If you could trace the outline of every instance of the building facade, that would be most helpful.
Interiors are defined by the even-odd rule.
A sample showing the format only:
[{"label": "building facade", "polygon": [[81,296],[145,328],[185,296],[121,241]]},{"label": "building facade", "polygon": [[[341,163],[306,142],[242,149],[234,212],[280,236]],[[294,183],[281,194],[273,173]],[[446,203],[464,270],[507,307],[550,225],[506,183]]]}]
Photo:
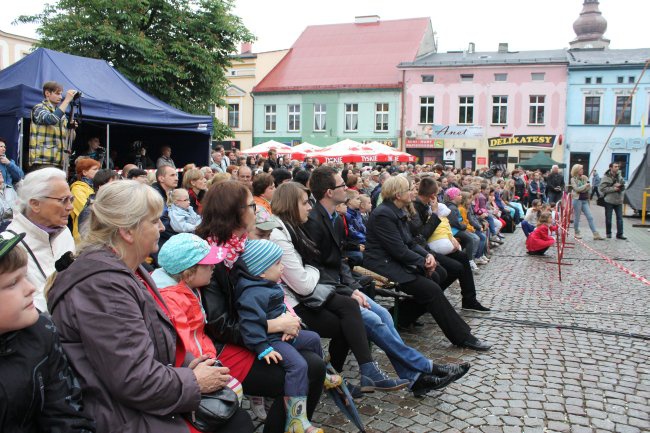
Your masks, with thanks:
[{"label": "building facade", "polygon": [[226,71],[230,84],[226,91],[225,106],[216,108],[215,117],[220,121],[228,125],[233,132],[233,136],[226,138],[219,143],[228,148],[236,147],[242,149],[253,147],[253,126],[254,102],[251,94],[252,90],[278,63],[286,55],[289,50],[280,50],[256,53],[252,53],[252,45],[244,43],[242,47],[242,52],[232,61],[232,65]]},{"label": "building facade", "polygon": [[641,78],[645,63],[650,60],[650,49],[630,49],[624,50],[600,49],[569,50],[569,73],[567,107],[567,122],[565,163],[571,166],[579,162],[585,167],[585,171],[596,169],[601,176],[607,169],[610,163],[615,161],[620,164],[622,174],[627,180],[644,158],[646,144],[650,143],[650,130],[646,131],[646,127],[650,122],[650,74],[646,72]]},{"label": "building facade", "polygon": [[566,102],[567,74],[567,60],[564,50],[510,52],[503,43],[497,52],[474,52],[472,44],[467,52],[434,53],[410,63],[401,63],[400,68],[404,74],[404,140],[406,151],[419,157],[422,162],[437,162],[464,168],[498,166],[509,169],[543,151],[557,161],[562,161]]},{"label": "building facade", "polygon": [[305,141],[316,145],[325,146],[347,139],[363,142],[375,140],[398,148],[401,134],[402,88],[401,74],[395,66],[402,61],[411,61],[420,56],[435,51],[434,35],[429,18],[381,21],[378,16],[357,17],[354,23],[307,27],[284,58],[254,89],[254,144],[272,140],[294,145]]},{"label": "building facade", "polygon": [[0,30],[0,69],[3,69],[20,60],[31,52],[38,40],[34,39],[12,34],[4,32]]}]

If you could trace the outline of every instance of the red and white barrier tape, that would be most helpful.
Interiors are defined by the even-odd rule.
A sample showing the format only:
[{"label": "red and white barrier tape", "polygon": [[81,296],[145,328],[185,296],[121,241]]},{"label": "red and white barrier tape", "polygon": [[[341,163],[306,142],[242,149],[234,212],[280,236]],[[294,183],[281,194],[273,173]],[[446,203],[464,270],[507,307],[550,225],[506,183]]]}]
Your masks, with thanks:
[{"label": "red and white barrier tape", "polygon": [[[650,280],[632,271],[605,255],[591,247],[580,239],[575,238],[576,241],[589,250],[595,253],[608,263],[616,267],[622,271],[645,284],[650,286]],[[561,229],[567,231],[562,227],[558,227]],[[568,231],[566,234],[568,235]]]}]

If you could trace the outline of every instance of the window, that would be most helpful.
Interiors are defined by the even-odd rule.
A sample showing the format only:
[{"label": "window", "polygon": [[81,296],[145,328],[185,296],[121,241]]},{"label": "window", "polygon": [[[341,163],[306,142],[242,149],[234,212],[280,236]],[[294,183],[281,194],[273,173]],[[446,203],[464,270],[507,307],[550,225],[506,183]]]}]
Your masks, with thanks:
[{"label": "window", "polygon": [[473,81],[474,75],[472,74],[462,74],[460,75],[461,81],[468,82]]},{"label": "window", "polygon": [[430,97],[420,97],[420,124],[434,124],[434,97]]},{"label": "window", "polygon": [[529,124],[543,125],[544,123],[545,105],[544,107],[545,100],[545,96],[537,96],[530,96],[529,120]]},{"label": "window", "polygon": [[602,77],[596,77],[596,84],[602,84]]},{"label": "window", "polygon": [[585,84],[591,84],[592,82],[592,78],[590,77],[585,77]]},{"label": "window", "polygon": [[358,104],[354,103],[345,103],[345,131],[358,131]]},{"label": "window", "polygon": [[314,131],[326,131],[326,104],[314,104]]},{"label": "window", "polygon": [[534,81],[544,81],[545,77],[545,73],[541,72],[542,73],[531,73],[531,80]]},{"label": "window", "polygon": [[379,132],[380,131],[388,131],[389,111],[389,103],[375,103],[375,131]]},{"label": "window", "polygon": [[627,125],[631,124],[631,112],[632,104],[631,99],[626,107],[626,103],[628,99],[628,96],[616,96],[616,116],[615,120],[616,124]]},{"label": "window", "polygon": [[300,131],[301,108],[299,104],[289,104],[288,107],[288,131]]},{"label": "window", "polygon": [[598,125],[600,117],[600,97],[589,96],[585,98],[584,117],[584,124],[587,125],[591,124],[594,125]]},{"label": "window", "polygon": [[422,82],[434,82],[434,75],[422,75]]},{"label": "window", "polygon": [[474,109],[473,103],[474,97],[470,96],[460,96],[459,99],[459,119],[458,124],[473,124],[473,107]]},{"label": "window", "polygon": [[276,105],[265,105],[265,131],[276,131]]},{"label": "window", "polygon": [[494,76],[494,80],[496,81],[500,81],[504,82],[507,81],[507,73],[495,73]]},{"label": "window", "polygon": [[636,81],[634,76],[629,76],[628,79],[628,83],[630,84],[634,84],[635,82]]},{"label": "window", "polygon": [[238,128],[240,127],[239,122],[239,104],[232,103],[234,104],[228,104],[228,126],[231,128]]},{"label": "window", "polygon": [[507,124],[507,104],[508,96],[493,96],[492,119],[492,124]]},{"label": "window", "polygon": [[619,84],[623,84],[624,82],[624,78],[623,76],[619,76],[618,78],[617,76],[617,83]]}]

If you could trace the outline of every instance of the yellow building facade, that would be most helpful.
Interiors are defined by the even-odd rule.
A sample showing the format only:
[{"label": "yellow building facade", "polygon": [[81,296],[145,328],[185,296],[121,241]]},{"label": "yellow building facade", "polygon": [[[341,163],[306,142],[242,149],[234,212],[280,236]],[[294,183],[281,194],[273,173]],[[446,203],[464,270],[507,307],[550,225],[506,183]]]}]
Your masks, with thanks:
[{"label": "yellow building facade", "polygon": [[0,29],[0,69],[3,69],[20,60],[31,52],[34,46],[38,41],[34,39],[22,36],[4,32]]},{"label": "yellow building facade", "polygon": [[280,50],[257,53],[253,53],[251,44],[243,44],[241,53],[232,61],[232,65],[226,72],[230,82],[225,99],[226,107],[217,107],[215,113],[217,119],[229,125],[234,133],[233,137],[225,138],[221,143],[227,148],[236,147],[240,149],[246,149],[253,146],[253,110],[254,104],[251,92],[254,86],[259,83],[290,50]]}]

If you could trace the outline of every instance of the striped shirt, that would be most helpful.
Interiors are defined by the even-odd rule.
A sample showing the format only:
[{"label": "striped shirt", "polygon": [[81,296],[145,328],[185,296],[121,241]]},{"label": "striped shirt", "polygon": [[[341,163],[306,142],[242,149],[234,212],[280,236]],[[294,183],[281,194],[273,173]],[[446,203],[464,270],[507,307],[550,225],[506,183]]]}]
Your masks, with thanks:
[{"label": "striped shirt", "polygon": [[29,153],[29,164],[50,165],[62,167],[63,163],[63,152],[66,146],[66,138],[68,133],[67,124],[67,118],[64,113],[59,108],[55,108],[49,100],[44,100],[42,103],[38,104],[32,109],[30,130]]}]

